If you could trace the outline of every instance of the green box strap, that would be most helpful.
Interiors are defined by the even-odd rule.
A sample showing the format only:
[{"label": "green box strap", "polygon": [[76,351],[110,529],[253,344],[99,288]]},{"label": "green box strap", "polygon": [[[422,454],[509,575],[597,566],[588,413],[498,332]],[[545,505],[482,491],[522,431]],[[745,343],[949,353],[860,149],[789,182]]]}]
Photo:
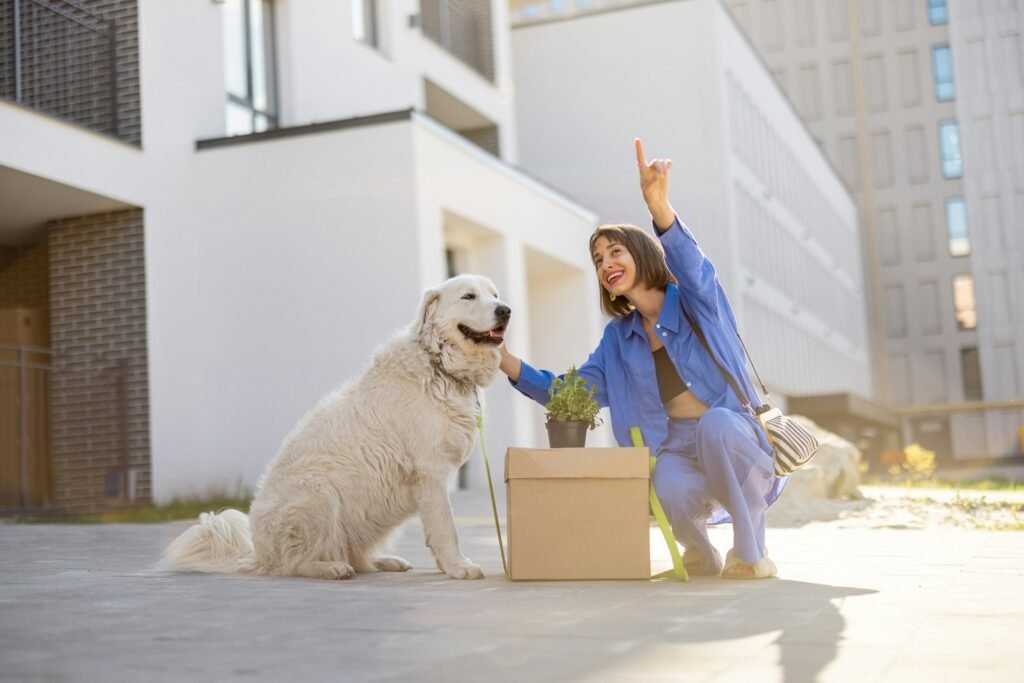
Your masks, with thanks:
[{"label": "green box strap", "polygon": [[[673,532],[655,492],[652,479],[649,488],[649,500],[650,506],[670,552],[673,565],[673,569],[653,575],[652,578],[669,578],[673,577],[678,580],[685,581],[689,580],[688,574],[683,564]],[[631,438],[634,447],[644,447],[642,435],[639,427],[635,426],[630,429]],[[649,471],[652,475],[658,459],[652,454],[649,458]]]}]

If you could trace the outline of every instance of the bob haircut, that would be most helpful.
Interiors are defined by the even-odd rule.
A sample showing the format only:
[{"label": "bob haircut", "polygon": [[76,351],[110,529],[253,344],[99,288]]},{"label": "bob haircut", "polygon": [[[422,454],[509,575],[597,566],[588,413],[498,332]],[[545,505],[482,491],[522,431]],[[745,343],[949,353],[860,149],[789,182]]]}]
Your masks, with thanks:
[{"label": "bob haircut", "polygon": [[[676,278],[671,274],[665,259],[664,249],[658,240],[639,227],[629,224],[608,224],[599,226],[591,236],[589,242],[590,253],[592,254],[597,240],[602,237],[615,244],[621,244],[627,249],[635,261],[637,269],[636,280],[651,289],[665,290],[668,283],[677,283]],[[625,297],[618,297],[612,301],[609,292],[598,282],[601,307],[605,314],[613,318],[619,318],[628,315],[634,308]]]}]

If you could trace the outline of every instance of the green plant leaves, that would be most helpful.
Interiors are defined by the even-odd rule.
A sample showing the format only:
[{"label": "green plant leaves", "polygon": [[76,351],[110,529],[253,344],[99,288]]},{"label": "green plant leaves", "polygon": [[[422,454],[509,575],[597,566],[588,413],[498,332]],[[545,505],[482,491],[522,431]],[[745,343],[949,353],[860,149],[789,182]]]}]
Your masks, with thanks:
[{"label": "green plant leaves", "polygon": [[554,379],[548,392],[550,399],[546,406],[548,421],[581,421],[587,423],[592,430],[600,421],[598,417],[600,406],[595,399],[597,389],[595,385],[588,385],[584,379],[573,365],[565,375]]}]

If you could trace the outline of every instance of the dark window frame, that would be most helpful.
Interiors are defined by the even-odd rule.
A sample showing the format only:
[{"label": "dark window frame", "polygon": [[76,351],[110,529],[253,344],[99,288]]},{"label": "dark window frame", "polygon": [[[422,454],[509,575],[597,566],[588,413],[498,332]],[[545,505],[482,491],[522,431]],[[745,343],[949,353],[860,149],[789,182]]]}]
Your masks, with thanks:
[{"label": "dark window frame", "polygon": [[984,399],[984,392],[980,364],[980,355],[978,346],[960,347],[961,379],[964,399],[968,401],[979,401]]},{"label": "dark window frame", "polygon": [[381,50],[380,23],[380,8],[376,0],[351,0],[354,7],[357,3],[362,5],[363,31],[363,38],[357,37],[354,32],[355,27],[353,24],[353,39],[374,49]]},{"label": "dark window frame", "polygon": [[[267,122],[266,131],[279,127],[277,51],[276,32],[276,9],[274,0],[241,0],[244,23],[243,38],[245,57],[246,87],[246,97],[241,97],[231,92],[226,92],[226,102],[247,109],[250,117],[249,133],[264,132],[257,127],[257,117],[264,117]],[[255,1],[265,8],[264,15],[263,37],[267,95],[267,106],[264,110],[256,107],[254,99],[252,27],[250,22],[251,5]]]}]

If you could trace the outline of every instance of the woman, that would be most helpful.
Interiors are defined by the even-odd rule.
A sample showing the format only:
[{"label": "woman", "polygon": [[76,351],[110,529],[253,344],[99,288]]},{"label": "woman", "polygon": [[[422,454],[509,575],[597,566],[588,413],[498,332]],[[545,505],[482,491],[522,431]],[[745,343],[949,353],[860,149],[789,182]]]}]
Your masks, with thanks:
[{"label": "woman", "polygon": [[[631,445],[629,428],[639,425],[646,444],[656,446],[657,464],[652,476],[654,488],[671,523],[675,537],[686,549],[682,560],[690,573],[740,579],[766,578],[777,574],[765,548],[765,509],[778,497],[785,480],[774,476],[771,448],[749,405],[761,403],[747,373],[733,313],[709,260],[705,257],[689,230],[681,224],[667,198],[671,160],[646,161],[641,140],[634,140],[642,192],[659,239],[632,225],[601,225],[590,238],[590,249],[600,288],[602,309],[611,317],[598,346],[578,372],[597,389],[597,401],[610,409],[612,427],[619,445]],[[554,374],[530,366],[501,346],[501,368],[517,390],[544,405]],[[708,538],[707,525],[732,520],[735,541],[724,562]],[[747,400],[742,402],[725,378],[719,364],[732,375]],[[712,359],[698,335],[702,332],[714,354]]]}]

